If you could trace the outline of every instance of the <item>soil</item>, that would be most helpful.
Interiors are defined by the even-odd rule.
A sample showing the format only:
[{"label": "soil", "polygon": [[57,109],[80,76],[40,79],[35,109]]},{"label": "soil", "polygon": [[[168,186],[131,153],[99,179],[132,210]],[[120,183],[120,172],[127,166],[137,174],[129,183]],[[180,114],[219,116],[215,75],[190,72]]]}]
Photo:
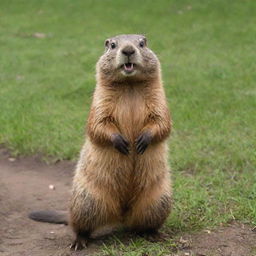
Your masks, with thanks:
[{"label": "soil", "polygon": [[[102,241],[98,240],[94,240],[87,249],[79,252],[70,251],[69,246],[73,238],[72,232],[68,226],[62,225],[57,225],[32,221],[27,216],[30,211],[51,209],[66,210],[70,193],[72,177],[75,164],[71,162],[65,161],[54,164],[48,165],[35,157],[28,157],[19,159],[10,157],[6,150],[0,148],[0,256],[72,256],[93,255],[98,249]],[[256,256],[256,233],[251,226],[236,222],[230,224],[211,231],[202,231],[196,234],[183,234],[177,242],[179,247],[177,252],[170,252],[170,255],[223,256]]]},{"label": "soil", "polygon": [[191,235],[186,235],[182,236],[180,240],[180,244],[183,244],[183,252],[177,255],[206,256],[256,256],[256,234],[254,230],[251,226],[236,222],[233,222],[223,227],[219,227],[215,230],[204,230],[199,233]]}]

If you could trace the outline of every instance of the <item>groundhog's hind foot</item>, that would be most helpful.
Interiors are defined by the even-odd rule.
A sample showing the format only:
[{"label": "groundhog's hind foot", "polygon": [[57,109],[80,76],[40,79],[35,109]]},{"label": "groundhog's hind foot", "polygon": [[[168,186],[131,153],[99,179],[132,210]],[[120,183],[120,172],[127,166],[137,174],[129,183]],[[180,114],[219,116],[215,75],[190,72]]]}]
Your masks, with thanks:
[{"label": "groundhog's hind foot", "polygon": [[70,246],[70,249],[74,249],[76,251],[81,250],[87,247],[88,242],[88,238],[83,237],[79,236],[77,236],[75,240],[74,240]]},{"label": "groundhog's hind foot", "polygon": [[138,230],[137,234],[145,239],[150,242],[157,242],[166,241],[169,237],[168,235],[159,231],[155,229],[147,229],[149,230],[139,231]]}]

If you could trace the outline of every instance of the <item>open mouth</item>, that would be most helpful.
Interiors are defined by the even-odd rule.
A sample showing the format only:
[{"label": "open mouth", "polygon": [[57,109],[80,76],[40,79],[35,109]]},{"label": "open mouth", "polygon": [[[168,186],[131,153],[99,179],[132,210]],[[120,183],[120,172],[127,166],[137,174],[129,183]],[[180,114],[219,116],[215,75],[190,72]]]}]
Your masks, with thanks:
[{"label": "open mouth", "polygon": [[126,73],[131,73],[135,70],[134,69],[135,64],[131,63],[126,63],[122,65],[123,68]]}]

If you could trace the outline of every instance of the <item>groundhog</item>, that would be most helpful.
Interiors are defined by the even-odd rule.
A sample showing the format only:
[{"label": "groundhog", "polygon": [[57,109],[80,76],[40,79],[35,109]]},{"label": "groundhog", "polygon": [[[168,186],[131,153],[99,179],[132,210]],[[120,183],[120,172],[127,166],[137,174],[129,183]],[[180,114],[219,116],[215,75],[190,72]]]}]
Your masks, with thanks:
[{"label": "groundhog", "polygon": [[[158,58],[147,46],[147,39],[141,35],[121,35],[105,40],[105,51],[98,61],[96,68],[97,72],[96,77],[97,82],[88,119],[86,131],[86,137],[74,175],[68,222],[76,234],[76,238],[70,247],[76,250],[85,247],[92,232],[106,225],[121,225],[137,232],[156,232],[161,226],[169,214],[171,206],[171,193],[170,176],[167,157],[168,151],[167,139],[171,130],[171,121],[161,77],[161,70]],[[67,218],[65,214],[45,211],[30,213],[30,218],[41,221],[60,223],[67,223]]]}]

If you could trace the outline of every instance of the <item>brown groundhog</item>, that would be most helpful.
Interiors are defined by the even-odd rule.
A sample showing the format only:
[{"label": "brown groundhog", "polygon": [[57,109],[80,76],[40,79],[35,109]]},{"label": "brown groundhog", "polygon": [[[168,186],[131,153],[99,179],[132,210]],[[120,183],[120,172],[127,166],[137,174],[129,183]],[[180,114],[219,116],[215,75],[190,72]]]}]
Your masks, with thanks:
[{"label": "brown groundhog", "polygon": [[[158,58],[147,46],[147,39],[141,35],[119,35],[105,41],[105,51],[97,63],[97,83],[88,119],[86,139],[82,149],[75,173],[71,198],[69,223],[76,234],[76,238],[71,247],[76,250],[85,247],[91,233],[103,226],[120,224],[129,229],[141,232],[153,232],[159,229],[169,214],[171,203],[171,191],[169,171],[167,159],[167,141],[171,128],[171,122],[161,77],[160,64]],[[36,220],[63,223],[67,220],[63,214],[51,212],[35,212],[29,216]]]}]

